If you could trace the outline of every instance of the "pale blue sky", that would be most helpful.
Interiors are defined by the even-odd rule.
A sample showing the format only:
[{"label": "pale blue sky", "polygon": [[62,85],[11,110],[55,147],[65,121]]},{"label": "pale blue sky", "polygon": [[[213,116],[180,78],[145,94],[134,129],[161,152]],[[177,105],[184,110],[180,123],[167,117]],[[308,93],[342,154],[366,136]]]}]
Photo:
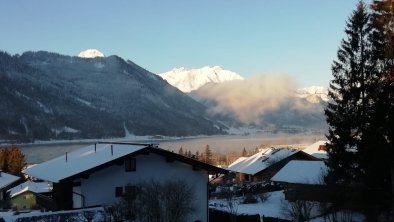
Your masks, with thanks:
[{"label": "pale blue sky", "polygon": [[164,72],[180,66],[194,68],[210,65],[218,65],[247,77],[258,73],[285,73],[294,77],[299,86],[321,85],[326,87],[331,77],[331,65],[344,33],[345,22],[355,8],[358,0],[197,0],[135,0],[131,1],[87,0],[80,1],[76,0],[61,1],[47,0],[24,1],[20,0],[0,0],[0,49],[13,54],[31,50],[44,50],[69,55],[75,55],[88,48],[96,48],[108,55],[115,54],[134,62],[154,73]]}]

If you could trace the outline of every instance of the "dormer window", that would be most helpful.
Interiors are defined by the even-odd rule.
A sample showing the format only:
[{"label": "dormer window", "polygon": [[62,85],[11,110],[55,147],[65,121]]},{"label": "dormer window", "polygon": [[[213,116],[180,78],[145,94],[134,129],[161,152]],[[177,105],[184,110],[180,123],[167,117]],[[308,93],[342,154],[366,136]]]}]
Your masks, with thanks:
[{"label": "dormer window", "polygon": [[125,159],[125,171],[128,172],[136,171],[136,158],[127,158],[129,159]]}]

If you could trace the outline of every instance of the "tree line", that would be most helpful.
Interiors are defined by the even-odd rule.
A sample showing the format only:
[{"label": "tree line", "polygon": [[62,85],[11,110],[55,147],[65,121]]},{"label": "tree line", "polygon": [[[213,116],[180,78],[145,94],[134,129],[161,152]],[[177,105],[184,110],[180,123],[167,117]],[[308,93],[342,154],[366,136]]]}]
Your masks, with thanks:
[{"label": "tree line", "polygon": [[227,166],[233,162],[237,159],[242,156],[243,157],[251,156],[259,151],[258,147],[251,151],[247,151],[244,147],[240,153],[233,152],[233,153],[222,154],[218,153],[212,151],[211,147],[207,144],[203,150],[198,150],[194,153],[187,149],[182,147],[179,148],[178,153],[178,154],[191,158],[207,163],[212,165],[221,166]]},{"label": "tree line", "polygon": [[[385,212],[394,211],[394,149],[393,145],[394,135],[394,2],[390,0],[373,1],[369,6],[360,1],[347,22],[345,31],[346,36],[342,41],[337,52],[337,59],[333,62],[332,69],[333,80],[330,82],[329,93],[331,100],[325,110],[329,131],[327,137],[329,141],[327,145],[329,158],[327,164],[330,169],[326,179],[328,184],[339,186],[353,186],[360,190],[359,195],[361,202],[358,208],[366,214],[368,221],[376,221],[378,216]],[[337,204],[342,207],[354,207],[343,202]]]}]

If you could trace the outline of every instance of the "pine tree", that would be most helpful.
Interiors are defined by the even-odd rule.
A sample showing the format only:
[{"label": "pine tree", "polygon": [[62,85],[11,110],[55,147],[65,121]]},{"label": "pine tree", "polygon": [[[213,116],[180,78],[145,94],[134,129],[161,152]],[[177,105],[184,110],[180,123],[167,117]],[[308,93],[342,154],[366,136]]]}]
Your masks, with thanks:
[{"label": "pine tree", "polygon": [[245,148],[246,147],[244,147],[241,154],[242,157],[246,157],[247,156],[247,152]]},{"label": "pine tree", "polygon": [[346,29],[347,39],[343,41],[338,53],[338,61],[334,62],[332,70],[334,78],[330,85],[329,95],[332,99],[325,111],[330,129],[327,137],[330,141],[328,148],[329,159],[327,163],[331,170],[327,178],[329,183],[346,185],[357,183],[367,191],[360,193],[367,202],[364,209],[368,221],[376,221],[377,217],[381,211],[387,210],[391,202],[391,208],[394,209],[394,149],[392,143],[394,139],[394,27],[394,1],[390,0],[374,1],[371,16],[367,14],[364,3],[360,2],[350,18]]},{"label": "pine tree", "polygon": [[368,102],[369,98],[368,91],[368,80],[371,76],[369,42],[369,16],[366,10],[364,3],[360,2],[347,23],[346,30],[347,37],[342,42],[337,54],[337,61],[333,61],[332,72],[334,79],[330,82],[329,95],[333,101],[328,104],[325,112],[329,126],[329,133],[327,136],[330,142],[327,146],[329,158],[327,165],[331,168],[327,178],[329,183],[344,184],[348,184],[352,182],[360,182],[361,178],[362,168],[357,152],[362,151],[363,147],[362,141],[368,121]]},{"label": "pine tree", "polygon": [[188,150],[187,153],[187,157],[192,158],[192,154],[190,150]]},{"label": "pine tree", "polygon": [[196,151],[194,158],[195,159],[197,160],[201,160],[199,151]]},{"label": "pine tree", "polygon": [[178,152],[178,154],[183,155],[184,155],[184,152],[182,146],[181,146]]},{"label": "pine tree", "polygon": [[366,169],[366,181],[369,187],[376,190],[380,190],[391,195],[382,195],[381,199],[388,201],[391,196],[392,209],[394,209],[394,149],[393,145],[394,137],[394,47],[394,2],[390,0],[376,1],[372,4],[372,26],[373,28],[371,37],[374,66],[374,73],[376,73],[377,78],[374,79],[372,88],[373,92],[373,108],[371,111],[371,122],[370,129],[367,135],[369,136],[368,140],[369,150],[365,156],[364,161],[368,167]]},{"label": "pine tree", "polygon": [[206,145],[204,153],[204,162],[209,163],[207,164],[211,164],[213,163],[212,159],[213,155],[209,145]]}]

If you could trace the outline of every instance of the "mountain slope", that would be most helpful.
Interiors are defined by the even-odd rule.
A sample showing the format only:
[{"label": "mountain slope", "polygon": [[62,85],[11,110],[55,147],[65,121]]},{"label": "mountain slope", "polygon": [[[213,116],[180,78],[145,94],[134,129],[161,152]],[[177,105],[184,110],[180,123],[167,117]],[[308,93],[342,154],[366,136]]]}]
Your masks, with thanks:
[{"label": "mountain slope", "polygon": [[160,74],[161,77],[167,81],[172,85],[182,91],[187,93],[198,89],[204,85],[208,83],[220,83],[228,81],[237,80],[243,80],[244,78],[238,74],[231,71],[225,70],[218,66],[211,67],[207,66],[197,69],[187,69],[183,67],[174,69],[170,71]]},{"label": "mountain slope", "polygon": [[38,139],[100,138],[121,137],[125,135],[125,126],[129,132],[138,135],[164,135],[179,136],[205,134],[205,135],[221,133],[215,126],[213,122],[205,118],[205,107],[168,84],[159,77],[143,69],[130,61],[126,61],[116,56],[89,58],[70,57],[48,52],[27,52],[19,56],[11,56],[5,53],[0,53],[0,110],[2,114],[0,118],[0,140],[32,141]]}]

